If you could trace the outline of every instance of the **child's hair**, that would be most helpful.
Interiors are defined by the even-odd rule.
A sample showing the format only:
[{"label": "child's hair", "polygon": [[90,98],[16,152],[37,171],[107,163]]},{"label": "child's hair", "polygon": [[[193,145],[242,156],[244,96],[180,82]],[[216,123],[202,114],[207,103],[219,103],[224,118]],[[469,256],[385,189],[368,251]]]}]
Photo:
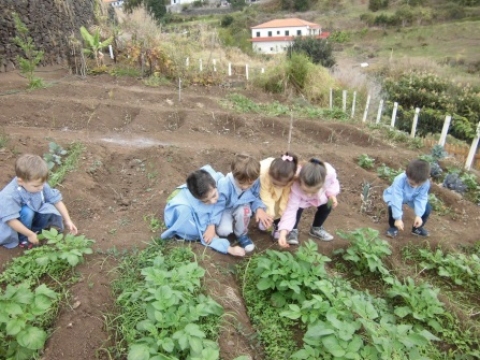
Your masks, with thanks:
[{"label": "child's hair", "polygon": [[407,177],[417,184],[421,184],[428,180],[430,176],[431,168],[430,170],[430,165],[426,160],[416,159],[409,162],[406,169],[406,173]]},{"label": "child's hair", "polygon": [[271,164],[269,170],[269,175],[274,179],[279,181],[284,180],[289,182],[293,179],[296,173],[298,164],[298,157],[292,153],[287,152],[280,157],[274,159]]},{"label": "child's hair", "polygon": [[306,163],[301,168],[299,175],[299,179],[305,186],[310,187],[315,187],[322,186],[325,180],[326,174],[326,170],[325,163],[317,159],[313,158]]},{"label": "child's hair", "polygon": [[233,159],[231,165],[231,170],[234,178],[240,183],[249,183],[255,181],[259,177],[260,173],[260,162],[256,159],[246,154],[242,153],[240,154],[236,154]]},{"label": "child's hair", "polygon": [[40,180],[43,182],[47,181],[49,172],[48,166],[45,160],[40,157],[41,156],[30,154],[24,154],[17,159],[15,163],[15,173],[17,177],[27,182],[36,180]]},{"label": "child's hair", "polygon": [[216,188],[216,180],[205,170],[201,169],[193,172],[189,174],[186,181],[188,189],[194,197],[200,200],[204,199],[208,194],[211,190]]}]

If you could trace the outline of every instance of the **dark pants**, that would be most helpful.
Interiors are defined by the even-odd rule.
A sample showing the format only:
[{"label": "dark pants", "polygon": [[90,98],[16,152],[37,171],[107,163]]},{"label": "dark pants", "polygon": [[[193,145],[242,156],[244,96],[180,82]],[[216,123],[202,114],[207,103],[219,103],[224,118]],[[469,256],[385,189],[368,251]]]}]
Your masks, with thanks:
[{"label": "dark pants", "polygon": [[[430,204],[427,201],[424,214],[421,216],[423,223],[421,227],[423,227],[426,223],[428,219],[432,209]],[[395,220],[393,217],[392,210],[391,206],[388,207],[389,217],[389,225],[391,228],[395,227],[394,222],[395,224]]]},{"label": "dark pants", "polygon": [[[329,215],[332,209],[332,207],[327,204],[323,204],[323,205],[318,206],[315,214],[314,219],[312,226],[313,227],[320,227],[322,226]],[[296,221],[293,229],[297,229],[301,218],[301,216],[304,210],[303,208],[299,208],[297,211],[296,217]]]},{"label": "dark pants", "polygon": [[[61,217],[55,214],[41,214],[34,211],[27,206],[23,206],[20,212],[20,216],[19,221],[26,227],[34,232],[40,232],[44,229],[50,226],[56,226],[62,229],[62,222]],[[19,233],[19,242],[21,243],[26,241],[29,239],[24,235]]]}]

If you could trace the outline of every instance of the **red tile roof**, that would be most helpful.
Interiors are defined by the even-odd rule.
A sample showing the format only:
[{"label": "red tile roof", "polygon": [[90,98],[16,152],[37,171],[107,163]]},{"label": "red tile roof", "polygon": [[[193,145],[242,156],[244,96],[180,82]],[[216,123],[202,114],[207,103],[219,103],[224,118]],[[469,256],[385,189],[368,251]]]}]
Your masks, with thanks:
[{"label": "red tile roof", "polygon": [[[276,37],[259,37],[251,38],[250,41],[253,42],[272,42],[289,41],[293,41],[296,36],[278,36]],[[323,32],[319,35],[316,35],[315,38],[320,39],[325,39],[329,37],[330,33],[328,32]]]},{"label": "red tile roof", "polygon": [[290,18],[286,19],[276,19],[250,28],[253,29],[271,28],[294,27],[301,27],[308,26],[311,28],[320,28],[320,25],[297,18]]}]

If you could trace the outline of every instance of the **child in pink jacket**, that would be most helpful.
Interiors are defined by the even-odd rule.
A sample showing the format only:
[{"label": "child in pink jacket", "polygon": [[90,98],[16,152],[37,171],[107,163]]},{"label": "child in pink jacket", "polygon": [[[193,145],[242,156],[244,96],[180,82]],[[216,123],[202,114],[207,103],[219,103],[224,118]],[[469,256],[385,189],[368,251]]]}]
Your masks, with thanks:
[{"label": "child in pink jacket", "polygon": [[298,244],[298,224],[304,209],[313,206],[317,208],[309,234],[323,241],[329,241],[333,240],[333,236],[324,229],[323,225],[330,213],[338,204],[336,196],[340,193],[340,186],[337,178],[335,169],[328,163],[313,158],[302,166],[297,179],[292,186],[287,206],[278,226],[279,234],[278,244],[282,247],[287,247]]}]

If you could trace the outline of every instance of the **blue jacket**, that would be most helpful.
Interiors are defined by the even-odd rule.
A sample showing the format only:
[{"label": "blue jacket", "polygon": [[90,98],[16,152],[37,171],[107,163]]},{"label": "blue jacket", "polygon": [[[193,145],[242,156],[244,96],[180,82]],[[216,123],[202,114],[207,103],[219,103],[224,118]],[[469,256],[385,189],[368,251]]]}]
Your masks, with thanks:
[{"label": "blue jacket", "polygon": [[42,191],[34,193],[29,192],[19,185],[16,176],[0,193],[0,244],[8,248],[12,248],[18,245],[18,234],[8,225],[8,221],[19,218],[21,208],[25,205],[35,212],[42,214],[54,214],[60,216],[60,214],[54,205],[62,200],[61,193],[56,189],[52,189],[46,182]]},{"label": "blue jacket", "polygon": [[[164,212],[164,221],[167,228],[160,236],[163,239],[168,239],[177,235],[182,238],[188,240],[203,240],[203,235],[208,225],[214,224],[212,215],[215,207],[213,204],[206,204],[194,197],[188,189],[186,183],[176,188],[180,191],[167,202]],[[210,173],[217,182],[224,177],[222,173],[216,172],[209,164],[201,168]]]},{"label": "blue jacket", "polygon": [[214,222],[218,227],[223,212],[229,210],[233,210],[242,205],[249,204],[252,211],[254,213],[260,208],[266,210],[266,207],[260,198],[260,181],[258,178],[249,189],[245,190],[240,189],[236,184],[235,180],[232,173],[228,173],[225,177],[221,178],[217,183],[219,195],[219,198],[215,206],[213,217]]},{"label": "blue jacket", "polygon": [[384,190],[383,197],[384,201],[392,208],[392,215],[395,220],[402,219],[403,215],[402,205],[406,204],[414,209],[415,215],[421,217],[425,212],[426,206],[428,202],[428,194],[430,187],[430,181],[428,180],[418,187],[414,188],[408,184],[406,173],[405,172],[397,176],[396,176],[391,186]]}]

